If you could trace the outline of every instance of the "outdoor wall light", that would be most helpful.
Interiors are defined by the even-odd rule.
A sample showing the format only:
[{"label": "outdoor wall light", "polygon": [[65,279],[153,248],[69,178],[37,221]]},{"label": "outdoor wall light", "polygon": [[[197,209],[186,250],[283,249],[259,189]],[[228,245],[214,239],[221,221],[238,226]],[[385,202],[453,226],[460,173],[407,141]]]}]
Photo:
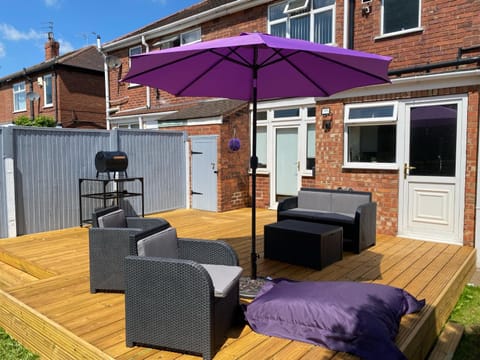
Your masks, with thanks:
[{"label": "outdoor wall light", "polygon": [[321,114],[323,118],[322,123],[322,127],[326,133],[327,132],[330,131],[332,126],[332,121],[330,108],[326,107],[321,109]]},{"label": "outdoor wall light", "polygon": [[326,133],[327,132],[330,131],[332,127],[332,120],[330,119],[326,120],[323,120],[322,125],[322,127]]}]

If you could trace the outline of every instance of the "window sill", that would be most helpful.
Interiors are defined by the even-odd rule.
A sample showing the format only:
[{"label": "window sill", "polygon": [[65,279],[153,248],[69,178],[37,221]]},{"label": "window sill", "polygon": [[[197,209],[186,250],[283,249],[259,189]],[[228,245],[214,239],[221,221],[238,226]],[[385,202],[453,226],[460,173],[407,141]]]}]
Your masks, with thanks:
[{"label": "window sill", "polygon": [[49,108],[53,108],[53,104],[47,104],[43,106],[44,109]]},{"label": "window sill", "polygon": [[400,169],[399,168],[398,164],[386,163],[382,163],[374,162],[368,163],[364,162],[366,163],[349,163],[342,166],[342,169],[352,169],[373,170],[392,170],[397,171]]},{"label": "window sill", "polygon": [[425,28],[421,27],[415,27],[417,28],[407,29],[409,30],[399,31],[395,32],[381,35],[374,37],[374,41],[386,39],[410,34],[415,33],[423,32]]}]

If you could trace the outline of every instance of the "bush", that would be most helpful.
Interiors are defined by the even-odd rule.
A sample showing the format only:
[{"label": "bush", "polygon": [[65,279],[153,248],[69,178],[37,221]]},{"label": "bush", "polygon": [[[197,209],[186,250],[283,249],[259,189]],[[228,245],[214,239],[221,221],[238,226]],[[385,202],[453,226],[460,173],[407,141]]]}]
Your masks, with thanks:
[{"label": "bush", "polygon": [[47,127],[55,127],[56,123],[53,117],[47,116],[42,115],[38,116],[33,120],[32,121],[30,117],[23,115],[18,117],[12,122],[16,125],[21,126],[26,126]]}]

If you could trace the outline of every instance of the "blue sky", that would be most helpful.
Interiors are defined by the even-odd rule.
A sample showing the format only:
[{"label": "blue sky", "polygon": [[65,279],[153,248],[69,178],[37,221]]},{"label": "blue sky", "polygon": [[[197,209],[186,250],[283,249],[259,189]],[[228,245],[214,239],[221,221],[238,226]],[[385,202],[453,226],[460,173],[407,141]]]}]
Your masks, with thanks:
[{"label": "blue sky", "polygon": [[0,78],[43,61],[44,57],[44,44],[47,39],[47,33],[53,28],[54,37],[60,44],[60,54],[96,43],[96,34],[100,35],[102,43],[109,41],[201,1],[199,0],[25,0],[0,0]]}]

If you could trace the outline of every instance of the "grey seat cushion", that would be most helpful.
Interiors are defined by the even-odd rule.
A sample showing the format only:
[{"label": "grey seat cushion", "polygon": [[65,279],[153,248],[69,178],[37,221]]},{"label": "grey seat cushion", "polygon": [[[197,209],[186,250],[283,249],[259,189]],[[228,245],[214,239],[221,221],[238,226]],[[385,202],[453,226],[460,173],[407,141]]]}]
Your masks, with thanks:
[{"label": "grey seat cushion", "polygon": [[211,264],[201,264],[207,271],[211,278],[213,283],[214,289],[214,293],[216,297],[226,297],[231,289],[239,279],[243,270],[241,267],[237,266],[217,265]]},{"label": "grey seat cushion", "polygon": [[118,210],[113,211],[99,217],[98,218],[97,220],[99,227],[106,228],[122,228],[127,227],[127,223],[124,211],[122,209],[118,209]]},{"label": "grey seat cushion", "polygon": [[282,215],[291,219],[314,221],[320,221],[347,224],[353,224],[355,220],[355,214],[345,214],[337,213],[306,209],[294,208],[282,212]]},{"label": "grey seat cushion", "polygon": [[143,238],[137,241],[137,252],[139,256],[157,257],[174,258],[178,258],[178,241],[177,236],[176,229],[172,227],[167,228],[167,229],[154,233]]}]

